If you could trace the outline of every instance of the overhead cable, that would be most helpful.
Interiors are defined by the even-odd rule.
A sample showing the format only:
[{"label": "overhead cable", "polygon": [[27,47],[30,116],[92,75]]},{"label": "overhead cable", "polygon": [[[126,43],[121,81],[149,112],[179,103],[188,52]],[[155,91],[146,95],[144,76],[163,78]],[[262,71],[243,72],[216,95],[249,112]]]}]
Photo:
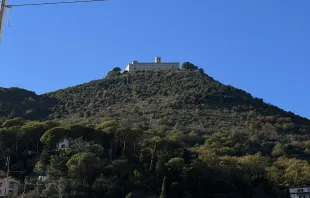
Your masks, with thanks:
[{"label": "overhead cable", "polygon": [[36,6],[51,5],[68,4],[81,3],[85,3],[102,2],[107,0],[75,0],[73,1],[68,1],[52,2],[47,2],[37,3],[15,4],[6,5],[4,6],[8,8],[17,7],[32,6]]}]

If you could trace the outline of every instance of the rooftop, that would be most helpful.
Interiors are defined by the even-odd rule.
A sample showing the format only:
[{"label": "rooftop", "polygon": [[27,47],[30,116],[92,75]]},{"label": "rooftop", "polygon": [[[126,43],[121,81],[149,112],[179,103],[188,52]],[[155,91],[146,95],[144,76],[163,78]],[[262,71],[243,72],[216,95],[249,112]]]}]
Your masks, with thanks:
[{"label": "rooftop", "polygon": [[[156,58],[155,56],[155,61],[153,62],[143,62],[139,63],[137,60],[135,60],[130,64],[158,64],[163,63],[161,61],[161,57],[157,56]],[[179,62],[163,62],[166,63],[170,63],[179,64]]]}]

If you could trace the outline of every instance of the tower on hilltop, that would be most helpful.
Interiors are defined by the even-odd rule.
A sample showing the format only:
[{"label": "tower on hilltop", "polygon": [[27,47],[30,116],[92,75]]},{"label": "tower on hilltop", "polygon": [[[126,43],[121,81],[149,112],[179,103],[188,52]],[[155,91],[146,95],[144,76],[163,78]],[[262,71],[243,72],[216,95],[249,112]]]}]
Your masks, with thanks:
[{"label": "tower on hilltop", "polygon": [[156,58],[155,56],[155,63],[159,64],[160,62],[161,64],[161,57],[157,56]]}]

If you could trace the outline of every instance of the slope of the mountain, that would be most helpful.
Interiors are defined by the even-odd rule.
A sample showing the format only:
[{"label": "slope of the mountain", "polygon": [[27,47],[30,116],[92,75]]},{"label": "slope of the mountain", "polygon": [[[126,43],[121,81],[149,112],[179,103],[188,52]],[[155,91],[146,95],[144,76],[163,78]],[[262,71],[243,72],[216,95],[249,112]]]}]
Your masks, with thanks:
[{"label": "slope of the mountain", "polygon": [[[306,185],[310,183],[310,137],[309,133],[310,121],[266,103],[239,89],[224,85],[198,70],[198,72],[185,70],[173,71],[141,72],[133,75],[113,70],[106,78],[39,96],[32,92],[15,88],[0,90],[1,115],[6,116],[13,110],[17,116],[22,116],[28,119],[53,119],[53,121],[31,121],[11,116],[0,120],[0,137],[2,154],[7,153],[10,158],[12,172],[24,170],[31,174],[35,172],[40,175],[47,175],[48,179],[41,194],[50,197],[59,193],[59,183],[65,190],[61,194],[68,197],[78,194],[82,197],[146,197],[150,196],[173,197],[289,197],[285,191],[281,194],[283,188]],[[70,148],[56,150],[57,143],[64,137],[76,142]],[[0,163],[0,168],[6,167],[4,163]],[[29,108],[34,114],[27,114]]]},{"label": "slope of the mountain", "polygon": [[39,96],[33,92],[18,88],[12,87],[14,88],[0,88],[0,116],[7,116],[11,114],[14,116],[18,116],[23,117],[27,119],[32,119],[43,120],[49,118],[47,117],[51,112],[48,110],[55,105],[55,102],[51,99],[44,96]]},{"label": "slope of the mountain", "polygon": [[133,75],[129,74],[111,73],[105,78],[100,80],[96,80],[88,83],[46,94],[45,97],[49,97],[58,101],[57,105],[52,109],[53,113],[49,117],[56,119],[60,119],[75,120],[87,117],[96,120],[106,117],[111,117],[129,126],[155,129],[159,131],[165,131],[176,127],[181,128],[185,131],[196,131],[200,133],[207,134],[214,132],[220,132],[236,130],[249,130],[253,131],[258,130],[271,130],[283,133],[308,134],[310,126],[309,120],[285,111],[270,104],[264,103],[262,99],[254,98],[248,93],[239,89],[229,86],[224,85],[217,81],[207,75],[196,72],[180,70],[174,71],[141,72]]}]

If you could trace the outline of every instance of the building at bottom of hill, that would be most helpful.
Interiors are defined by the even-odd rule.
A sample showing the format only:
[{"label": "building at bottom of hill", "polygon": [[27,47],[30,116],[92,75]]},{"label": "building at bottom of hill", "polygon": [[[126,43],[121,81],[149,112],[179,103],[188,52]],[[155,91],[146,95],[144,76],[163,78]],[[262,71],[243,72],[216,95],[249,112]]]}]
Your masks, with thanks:
[{"label": "building at bottom of hill", "polygon": [[21,194],[21,184],[19,181],[12,177],[7,177],[7,176],[6,172],[2,171],[0,171],[0,197],[16,197]]},{"label": "building at bottom of hill", "polygon": [[305,187],[289,188],[290,196],[290,198],[310,198],[310,186]]}]

